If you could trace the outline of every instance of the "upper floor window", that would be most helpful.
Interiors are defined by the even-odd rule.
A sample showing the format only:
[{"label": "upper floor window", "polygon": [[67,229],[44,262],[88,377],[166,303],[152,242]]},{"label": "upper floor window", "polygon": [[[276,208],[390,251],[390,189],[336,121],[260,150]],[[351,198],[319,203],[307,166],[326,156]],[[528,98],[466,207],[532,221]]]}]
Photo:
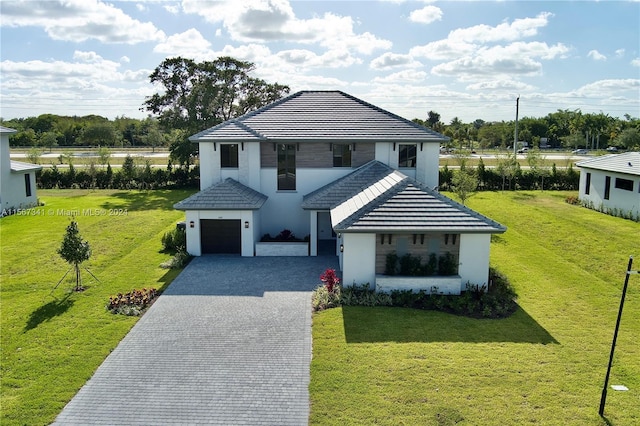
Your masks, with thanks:
[{"label": "upper floor window", "polygon": [[634,181],[632,180],[621,178],[616,178],[615,181],[615,188],[629,191],[633,191],[634,183]]},{"label": "upper floor window", "polygon": [[350,144],[333,144],[333,167],[351,167],[351,152],[352,152]]},{"label": "upper floor window", "polygon": [[416,154],[417,150],[415,144],[399,144],[399,157],[398,166],[401,168],[416,168]]},{"label": "upper floor window", "polygon": [[277,176],[278,190],[296,190],[296,166],[295,164],[296,144],[279,144],[277,148]]},{"label": "upper floor window", "polygon": [[238,144],[220,144],[221,166],[223,168],[238,168]]}]

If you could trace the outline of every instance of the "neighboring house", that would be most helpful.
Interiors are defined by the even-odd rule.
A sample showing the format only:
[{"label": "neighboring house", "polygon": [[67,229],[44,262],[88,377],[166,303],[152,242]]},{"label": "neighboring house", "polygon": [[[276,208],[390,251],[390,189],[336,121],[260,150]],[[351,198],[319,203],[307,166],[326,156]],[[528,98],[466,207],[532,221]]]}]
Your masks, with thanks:
[{"label": "neighboring house", "polygon": [[42,167],[33,164],[14,161],[10,161],[9,135],[15,133],[16,130],[0,126],[0,204],[1,208],[0,217],[14,212],[18,209],[26,209],[37,205],[36,184],[35,174]]},{"label": "neighboring house", "polygon": [[[239,118],[232,119],[192,136],[189,140],[199,144],[201,191],[176,204],[174,208],[186,211],[187,251],[196,256],[206,253],[232,253],[253,257],[261,246],[260,239],[265,234],[275,235],[286,229],[307,240],[303,255],[334,254],[339,256],[344,284],[369,283],[379,289],[402,288],[437,288],[440,293],[459,293],[467,283],[486,284],[488,277],[490,236],[506,230],[501,225],[437,193],[439,169],[439,147],[446,137],[340,91],[301,91]],[[390,253],[420,255],[424,260],[431,254],[451,253],[458,264],[458,274],[449,278],[432,278],[425,283],[413,278],[409,284],[383,278],[385,258]]]},{"label": "neighboring house", "polygon": [[621,154],[612,154],[578,162],[577,165],[580,169],[579,198],[584,205],[606,213],[612,213],[638,219],[640,218],[640,152],[628,152]]}]

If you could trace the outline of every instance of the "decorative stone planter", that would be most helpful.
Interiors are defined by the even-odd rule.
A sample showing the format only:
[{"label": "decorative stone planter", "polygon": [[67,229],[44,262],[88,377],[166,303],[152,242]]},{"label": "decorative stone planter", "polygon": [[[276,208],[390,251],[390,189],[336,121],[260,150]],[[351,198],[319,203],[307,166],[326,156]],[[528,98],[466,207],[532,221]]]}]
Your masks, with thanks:
[{"label": "decorative stone planter", "polygon": [[256,256],[309,256],[309,242],[257,242],[255,246]]},{"label": "decorative stone planter", "polygon": [[423,277],[417,276],[398,276],[376,275],[376,291],[389,293],[393,290],[412,290],[415,292],[423,290],[428,293],[432,291],[437,294],[452,294],[459,295],[461,291],[461,277],[457,275],[453,276],[427,276]]}]

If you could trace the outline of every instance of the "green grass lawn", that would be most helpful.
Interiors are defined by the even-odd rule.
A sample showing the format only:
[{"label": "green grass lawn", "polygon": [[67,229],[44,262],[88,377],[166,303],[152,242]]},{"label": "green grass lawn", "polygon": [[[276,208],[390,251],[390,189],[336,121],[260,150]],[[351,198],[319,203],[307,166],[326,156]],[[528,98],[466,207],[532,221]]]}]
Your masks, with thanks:
[{"label": "green grass lawn", "polygon": [[[184,213],[173,210],[172,205],[192,193],[187,191],[107,191],[43,190],[38,193],[45,206],[32,210],[30,215],[5,217],[0,220],[1,269],[0,310],[1,344],[1,425],[23,424],[34,425],[50,423],[135,323],[137,318],[111,314],[104,308],[110,296],[136,288],[151,287],[163,289],[178,273],[159,268],[159,264],[171,257],[161,252],[161,236],[183,218]],[[52,294],[52,289],[70,267],[56,253],[71,217],[67,214],[75,214],[81,234],[91,244],[93,255],[86,265],[101,282],[96,281],[83,271],[83,279],[87,289],[79,294],[69,291],[75,285],[73,272]]]},{"label": "green grass lawn", "polygon": [[[640,224],[564,203],[567,193],[545,192],[478,193],[466,204],[509,227],[507,232],[492,239],[491,263],[508,276],[519,295],[519,310],[510,318],[499,320],[476,320],[442,313],[395,308],[344,307],[315,314],[313,322],[313,358],[311,370],[311,425],[447,425],[452,424],[481,425],[606,425],[597,413],[629,254],[636,256],[634,269],[640,269]],[[627,385],[628,392],[608,391],[605,419],[612,425],[640,425],[640,275],[631,275],[610,383]]]}]

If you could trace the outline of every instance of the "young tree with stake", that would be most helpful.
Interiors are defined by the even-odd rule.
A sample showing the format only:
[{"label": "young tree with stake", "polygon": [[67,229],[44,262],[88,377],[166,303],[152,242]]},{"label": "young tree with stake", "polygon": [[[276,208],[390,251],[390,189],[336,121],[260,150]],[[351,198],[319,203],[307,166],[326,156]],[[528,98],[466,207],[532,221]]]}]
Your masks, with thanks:
[{"label": "young tree with stake", "polygon": [[62,258],[74,268],[76,275],[76,282],[75,291],[83,291],[80,269],[80,265],[85,261],[89,259],[91,255],[91,249],[88,241],[83,241],[78,229],[77,223],[73,217],[71,223],[67,226],[65,235],[61,245],[57,252]]}]

